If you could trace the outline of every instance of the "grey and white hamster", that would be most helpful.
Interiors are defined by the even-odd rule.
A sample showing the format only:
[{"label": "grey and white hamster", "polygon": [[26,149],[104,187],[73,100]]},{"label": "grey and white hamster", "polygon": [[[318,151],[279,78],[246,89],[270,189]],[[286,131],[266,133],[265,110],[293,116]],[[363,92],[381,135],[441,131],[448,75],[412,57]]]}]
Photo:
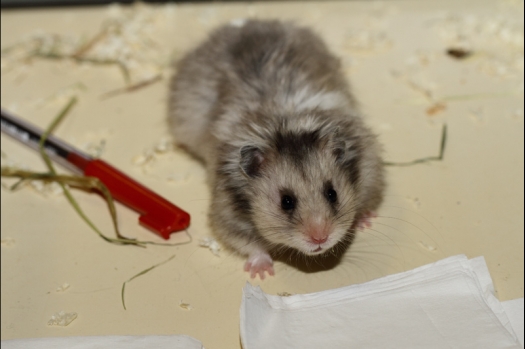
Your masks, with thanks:
[{"label": "grey and white hamster", "polygon": [[213,230],[223,243],[248,258],[244,267],[252,276],[274,274],[271,252],[281,248],[292,248],[311,256],[325,253],[362,225],[369,225],[368,219],[381,203],[385,185],[380,146],[375,136],[365,124],[342,71],[340,61],[331,54],[322,40],[310,30],[287,22],[250,20],[240,27],[227,25],[214,30],[208,39],[178,62],[170,87],[169,121],[176,143],[205,162],[212,191],[210,217]]}]

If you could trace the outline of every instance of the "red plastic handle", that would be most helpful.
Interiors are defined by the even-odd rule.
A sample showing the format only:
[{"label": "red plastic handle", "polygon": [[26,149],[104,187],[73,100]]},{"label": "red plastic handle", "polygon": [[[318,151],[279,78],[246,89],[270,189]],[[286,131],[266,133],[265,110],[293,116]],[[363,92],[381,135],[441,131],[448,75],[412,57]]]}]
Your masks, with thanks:
[{"label": "red plastic handle", "polygon": [[190,220],[189,214],[158,195],[127,176],[115,168],[101,160],[93,160],[84,165],[84,175],[99,178],[107,187],[115,199],[132,209],[136,211],[140,214],[139,221],[141,225],[151,230],[165,239],[169,239],[171,233],[185,229],[189,226]]}]

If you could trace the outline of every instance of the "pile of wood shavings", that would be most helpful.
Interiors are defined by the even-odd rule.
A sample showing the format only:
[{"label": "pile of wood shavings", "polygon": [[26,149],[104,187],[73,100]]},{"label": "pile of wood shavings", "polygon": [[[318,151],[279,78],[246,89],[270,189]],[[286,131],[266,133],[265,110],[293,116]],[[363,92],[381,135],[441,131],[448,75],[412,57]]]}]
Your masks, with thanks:
[{"label": "pile of wood shavings", "polygon": [[480,71],[489,75],[507,78],[514,78],[520,75],[523,80],[524,66],[524,40],[523,3],[503,8],[498,12],[485,16],[470,14],[449,14],[435,21],[435,28],[439,36],[450,47],[459,47],[477,54],[477,66]]},{"label": "pile of wood shavings", "polygon": [[173,142],[168,138],[162,138],[158,143],[151,147],[146,149],[140,154],[134,157],[132,161],[134,164],[141,167],[145,173],[149,173],[151,170],[151,165],[153,165],[160,155],[167,153],[173,149]]},{"label": "pile of wood shavings", "polygon": [[[184,184],[191,180],[205,180],[204,170],[200,164],[193,162],[187,162],[185,158],[186,154],[182,155],[176,151],[173,141],[170,137],[165,137],[160,139],[157,143],[143,150],[141,154],[137,155],[132,159],[132,163],[136,166],[140,167],[144,174],[176,184]],[[179,165],[174,167],[174,162]]]},{"label": "pile of wood shavings", "polygon": [[93,47],[92,53],[95,57],[108,60],[114,59],[123,63],[129,71],[132,81],[141,81],[149,79],[162,73],[165,65],[167,64],[167,55],[162,49],[162,45],[158,43],[154,40],[155,34],[159,27],[165,24],[165,18],[161,12],[150,7],[137,4],[129,12],[117,5],[113,5],[110,9],[110,16],[113,22],[113,30],[110,25],[108,36]]},{"label": "pile of wood shavings", "polygon": [[221,248],[220,244],[213,238],[211,237],[206,237],[199,240],[199,246],[208,248],[215,256],[220,257],[220,252]]},{"label": "pile of wood shavings", "polygon": [[392,7],[387,7],[380,3],[372,2],[372,7],[360,20],[355,21],[356,25],[347,31],[344,35],[344,40],[343,47],[354,53],[376,53],[385,51],[389,49],[393,46],[393,42],[388,34],[389,30],[389,20],[394,11]]},{"label": "pile of wood shavings", "polygon": [[71,60],[83,65],[98,64],[118,64],[125,72],[129,84],[151,79],[156,76],[162,75],[169,64],[169,53],[165,51],[164,45],[157,43],[154,39],[158,30],[169,23],[167,13],[164,9],[137,4],[129,8],[124,8],[118,5],[111,5],[101,30],[90,38],[86,40],[82,35],[68,34],[58,34],[46,32],[40,30],[26,38],[12,45],[2,49],[1,63],[2,73],[20,66],[26,66],[31,59],[36,59]]}]

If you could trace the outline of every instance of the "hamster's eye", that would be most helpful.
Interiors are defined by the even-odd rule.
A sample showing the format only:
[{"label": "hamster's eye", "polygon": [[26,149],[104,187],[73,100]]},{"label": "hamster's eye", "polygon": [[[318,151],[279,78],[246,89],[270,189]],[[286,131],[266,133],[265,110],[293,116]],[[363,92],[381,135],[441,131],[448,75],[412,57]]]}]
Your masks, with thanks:
[{"label": "hamster's eye", "polygon": [[335,203],[337,200],[337,192],[332,188],[331,188],[327,190],[325,194],[327,199],[330,203]]},{"label": "hamster's eye", "polygon": [[286,211],[290,211],[294,209],[296,205],[296,199],[291,196],[287,195],[283,195],[281,199],[281,208]]}]

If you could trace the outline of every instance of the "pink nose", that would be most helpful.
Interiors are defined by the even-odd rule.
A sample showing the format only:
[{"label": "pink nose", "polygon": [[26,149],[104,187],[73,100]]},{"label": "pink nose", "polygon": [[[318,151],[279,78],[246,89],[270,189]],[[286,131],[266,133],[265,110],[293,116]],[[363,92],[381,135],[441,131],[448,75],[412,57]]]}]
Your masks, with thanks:
[{"label": "pink nose", "polygon": [[328,237],[329,236],[321,237],[315,237],[311,236],[310,239],[311,242],[315,244],[321,244],[327,241]]}]

